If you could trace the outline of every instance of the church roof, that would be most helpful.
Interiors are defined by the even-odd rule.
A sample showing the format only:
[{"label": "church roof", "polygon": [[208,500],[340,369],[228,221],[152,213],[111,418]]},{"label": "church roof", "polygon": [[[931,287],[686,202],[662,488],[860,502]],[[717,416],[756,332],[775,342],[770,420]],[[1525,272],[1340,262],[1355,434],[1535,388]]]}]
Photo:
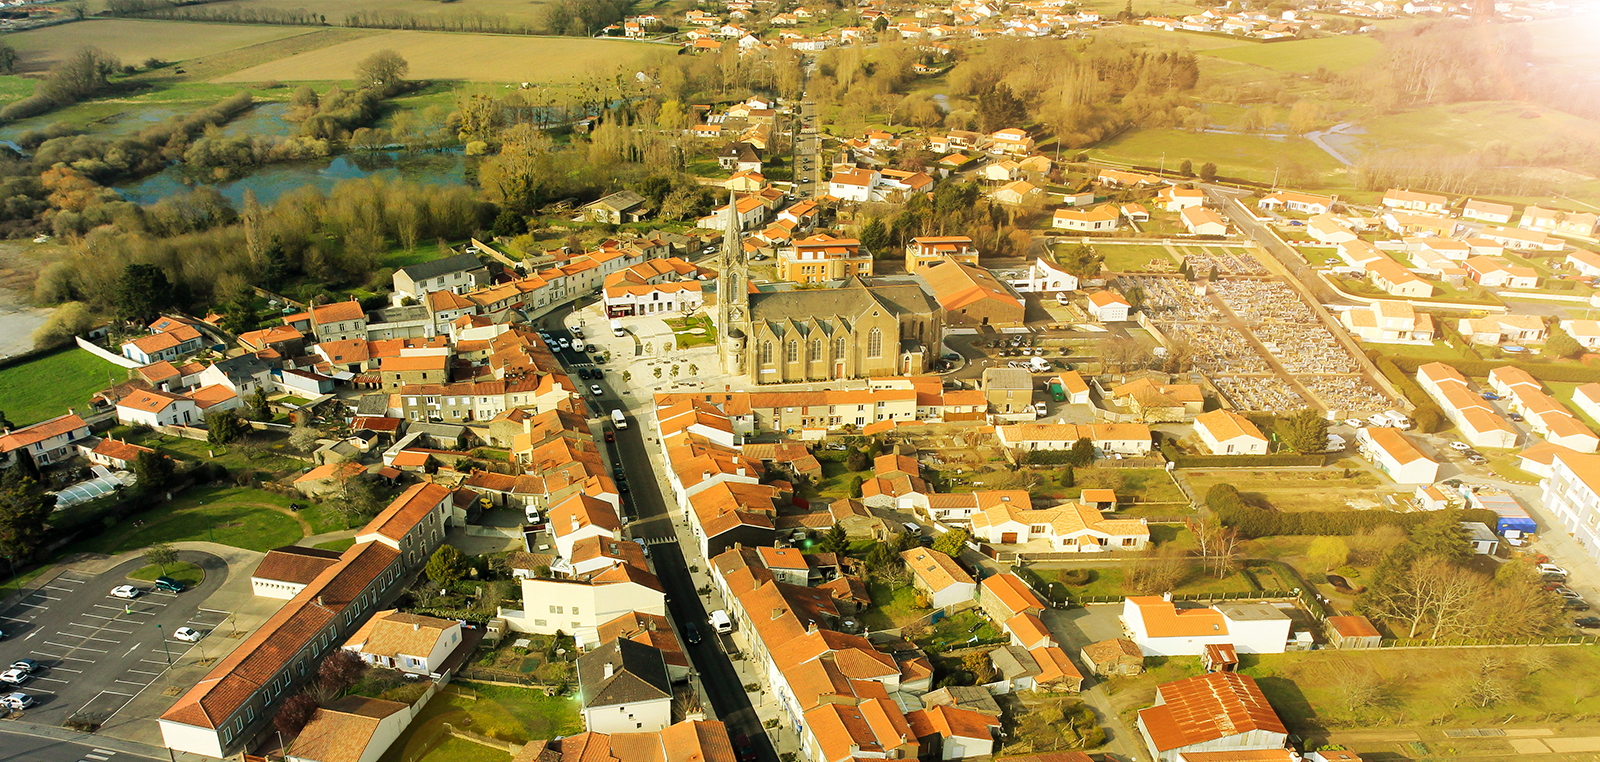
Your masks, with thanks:
[{"label": "church roof", "polygon": [[894,315],[937,313],[939,306],[921,286],[913,284],[868,286],[859,279],[851,278],[842,289],[805,289],[779,292],[750,294],[751,322],[806,324],[818,319],[859,318],[877,306]]}]

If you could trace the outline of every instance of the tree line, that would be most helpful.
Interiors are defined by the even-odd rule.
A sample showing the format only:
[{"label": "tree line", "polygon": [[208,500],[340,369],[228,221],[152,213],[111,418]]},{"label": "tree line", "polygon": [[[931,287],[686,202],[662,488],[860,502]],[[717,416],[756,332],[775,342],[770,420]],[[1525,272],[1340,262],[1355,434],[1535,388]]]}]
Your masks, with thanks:
[{"label": "tree line", "polygon": [[[632,5],[631,0],[562,0],[547,5],[534,22],[515,19],[504,13],[485,12],[477,9],[457,9],[440,13],[419,13],[389,9],[365,9],[349,11],[335,21],[343,27],[521,35],[594,36],[607,26],[621,21]],[[327,13],[303,8],[289,9],[264,8],[233,4],[212,4],[217,0],[198,0],[194,2],[175,2],[171,0],[107,0],[107,12],[115,16],[226,23],[308,26],[329,26]]]}]

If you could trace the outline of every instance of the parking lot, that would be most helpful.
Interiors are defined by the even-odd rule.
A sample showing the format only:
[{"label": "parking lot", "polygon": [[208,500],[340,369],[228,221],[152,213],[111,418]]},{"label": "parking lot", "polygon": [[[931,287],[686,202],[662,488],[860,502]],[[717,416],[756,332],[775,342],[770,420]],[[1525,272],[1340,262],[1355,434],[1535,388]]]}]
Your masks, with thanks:
[{"label": "parking lot", "polygon": [[[192,648],[204,649],[220,627],[225,631],[230,612],[203,609],[201,603],[225,581],[228,567],[219,559],[206,553],[180,552],[180,559],[203,568],[206,577],[200,585],[176,594],[155,589],[151,583],[126,579],[127,574],[147,564],[142,558],[129,561],[96,576],[67,570],[0,615],[0,628],[7,636],[0,643],[0,665],[30,658],[40,664],[33,677],[18,687],[0,686],[6,692],[21,690],[37,702],[24,713],[29,721],[59,725],[74,717],[92,723],[105,723]],[[129,583],[141,591],[137,598],[127,599],[110,596],[111,589]],[[201,638],[195,644],[172,637],[180,626],[199,631]]]}]

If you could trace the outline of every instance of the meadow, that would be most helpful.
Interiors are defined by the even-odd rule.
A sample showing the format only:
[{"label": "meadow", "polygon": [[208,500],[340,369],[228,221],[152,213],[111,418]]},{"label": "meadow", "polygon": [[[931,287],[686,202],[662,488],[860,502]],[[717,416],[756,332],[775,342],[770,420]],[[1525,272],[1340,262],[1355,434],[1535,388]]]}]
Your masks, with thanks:
[{"label": "meadow", "polygon": [[1360,35],[1347,35],[1269,43],[1247,43],[1237,46],[1202,50],[1204,54],[1285,72],[1306,73],[1322,68],[1334,72],[1345,72],[1373,61],[1381,50],[1381,44],[1370,36]]},{"label": "meadow", "polygon": [[311,33],[310,29],[294,27],[211,24],[202,25],[167,21],[120,19],[96,19],[76,23],[57,25],[6,35],[6,41],[19,52],[20,70],[25,73],[42,72],[77,49],[90,46],[97,47],[119,58],[126,64],[139,65],[151,57],[171,62],[211,55]]},{"label": "meadow", "polygon": [[217,77],[217,82],[303,81],[343,80],[352,78],[356,62],[380,50],[391,49],[409,61],[409,78],[503,83],[532,82],[559,84],[579,81],[592,74],[609,76],[618,66],[629,72],[675,52],[675,48],[635,42],[571,38],[525,37],[402,31],[380,33],[275,60]]},{"label": "meadow", "polygon": [[220,12],[233,9],[244,9],[270,11],[297,11],[320,7],[330,25],[340,23],[346,14],[357,12],[397,12],[429,17],[498,15],[517,22],[535,22],[542,16],[542,6],[550,0],[453,0],[448,4],[430,0],[341,0],[337,4],[320,5],[302,0],[222,0],[204,5],[206,9]]},{"label": "meadow", "polygon": [[1365,132],[1356,142],[1365,150],[1435,150],[1444,152],[1481,151],[1493,143],[1515,143],[1535,145],[1545,142],[1600,141],[1600,124],[1552,109],[1526,103],[1499,101],[1482,101],[1421,108],[1395,114],[1375,116],[1361,122]]},{"label": "meadow", "polygon": [[1176,129],[1136,129],[1125,132],[1087,151],[1092,158],[1129,162],[1154,167],[1160,164],[1164,154],[1168,168],[1174,168],[1184,159],[1190,159],[1196,167],[1207,161],[1216,163],[1220,175],[1270,183],[1275,169],[1291,162],[1297,162],[1323,175],[1325,182],[1335,185],[1342,183],[1331,175],[1343,175],[1343,167],[1305,138],[1291,136],[1275,139],[1261,135],[1188,132]]},{"label": "meadow", "polygon": [[12,423],[18,426],[29,425],[67,413],[69,407],[86,413],[89,399],[94,393],[127,378],[127,371],[84,350],[74,348],[8,367],[0,370],[0,389],[5,391],[0,406]]}]

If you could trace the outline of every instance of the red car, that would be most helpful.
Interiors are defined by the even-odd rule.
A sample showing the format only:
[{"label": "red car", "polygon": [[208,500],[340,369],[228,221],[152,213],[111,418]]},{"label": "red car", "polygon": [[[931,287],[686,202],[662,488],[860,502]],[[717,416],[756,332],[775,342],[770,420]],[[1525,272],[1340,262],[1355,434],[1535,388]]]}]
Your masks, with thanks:
[{"label": "red car", "polygon": [[615,431],[606,430],[604,434],[604,441],[609,442],[615,442]]}]

